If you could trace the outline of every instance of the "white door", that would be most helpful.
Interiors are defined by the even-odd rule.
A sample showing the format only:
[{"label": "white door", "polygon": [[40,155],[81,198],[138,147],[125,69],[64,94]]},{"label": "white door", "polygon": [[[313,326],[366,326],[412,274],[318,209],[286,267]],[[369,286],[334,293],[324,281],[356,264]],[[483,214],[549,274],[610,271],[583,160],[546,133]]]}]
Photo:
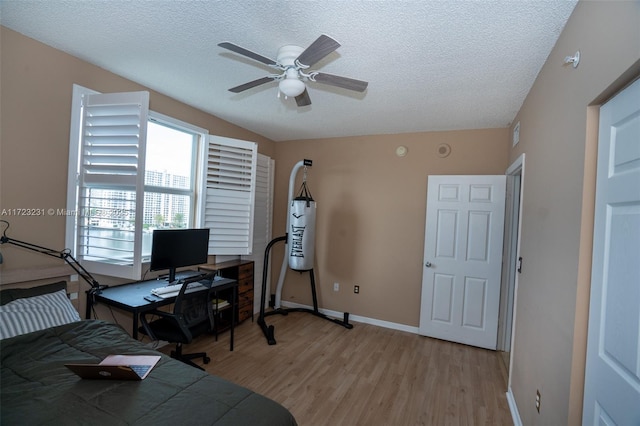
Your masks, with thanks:
[{"label": "white door", "polygon": [[592,266],[592,274],[583,413],[583,425],[640,425],[640,79],[601,107],[600,121]]},{"label": "white door", "polygon": [[420,323],[419,333],[423,335],[495,350],[496,346],[500,291],[505,201],[506,176],[429,176],[428,183],[426,223]]}]

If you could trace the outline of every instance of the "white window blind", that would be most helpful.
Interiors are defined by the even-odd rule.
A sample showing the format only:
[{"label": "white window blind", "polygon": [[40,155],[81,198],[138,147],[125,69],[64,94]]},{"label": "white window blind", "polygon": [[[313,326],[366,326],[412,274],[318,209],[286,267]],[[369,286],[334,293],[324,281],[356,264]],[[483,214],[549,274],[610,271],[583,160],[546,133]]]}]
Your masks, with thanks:
[{"label": "white window blind", "polygon": [[[254,313],[260,311],[260,305],[262,289],[262,282],[264,266],[264,257],[266,248],[272,239],[273,201],[275,161],[266,155],[258,154],[258,159],[256,177],[255,204],[254,218],[253,245],[253,253],[250,255],[242,256],[243,259],[254,261]],[[266,288],[270,289],[270,275],[268,272],[267,277],[267,284]],[[266,303],[268,300],[268,294],[265,298]]]},{"label": "white window blind", "polygon": [[206,177],[204,181],[206,196],[203,217],[204,226],[210,228],[209,255],[244,255],[251,254],[253,235],[253,225],[257,154],[257,143],[215,136],[210,136],[206,161]]},{"label": "white window blind", "polygon": [[141,272],[142,216],[144,197],[144,163],[149,97],[149,92],[129,92],[131,93],[85,94],[82,101],[82,116],[78,174],[75,249],[76,257],[90,272],[138,280]]}]

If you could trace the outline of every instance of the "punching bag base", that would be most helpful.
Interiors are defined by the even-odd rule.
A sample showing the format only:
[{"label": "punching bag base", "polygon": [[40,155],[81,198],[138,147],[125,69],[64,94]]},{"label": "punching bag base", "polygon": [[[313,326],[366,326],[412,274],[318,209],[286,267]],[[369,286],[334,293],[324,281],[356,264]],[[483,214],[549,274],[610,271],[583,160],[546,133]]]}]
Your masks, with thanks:
[{"label": "punching bag base", "polygon": [[267,289],[267,275],[269,259],[269,253],[273,245],[278,242],[287,240],[287,235],[273,239],[266,247],[264,259],[264,265],[262,281],[262,291],[260,311],[257,322],[261,328],[267,340],[269,345],[275,345],[276,341],[274,335],[274,325],[266,325],[265,317],[272,315],[288,315],[289,312],[305,312],[310,313],[317,317],[325,319],[351,330],[354,326],[348,322],[349,317],[349,313],[345,312],[343,315],[343,320],[336,319],[328,316],[319,311],[316,290],[315,277],[313,269],[298,272],[309,272],[311,288],[311,293],[313,301],[313,309],[307,308],[283,308],[279,307],[269,312],[265,312],[265,300]]},{"label": "punching bag base", "polygon": [[[257,321],[261,328],[267,340],[269,345],[275,345],[276,343],[274,335],[274,325],[268,326],[267,325],[264,318],[267,316],[279,314],[280,315],[288,315],[289,312],[305,312],[332,322],[351,330],[354,326],[348,322],[349,317],[349,313],[345,312],[343,315],[343,320],[330,317],[319,311],[318,307],[314,273],[313,269],[308,271],[310,274],[311,286],[313,301],[313,309],[300,307],[296,308],[279,308],[265,313],[262,307]],[[266,290],[266,279],[263,283],[263,295]]]},{"label": "punching bag base", "polygon": [[269,345],[275,345],[276,341],[274,335],[274,325],[267,325],[263,317],[274,315],[287,315],[291,312],[305,312],[332,322],[342,326],[348,329],[353,329],[353,324],[348,323],[349,313],[345,312],[343,315],[343,321],[326,315],[316,310],[309,308],[280,308],[268,312],[264,312],[261,317],[258,318],[257,323],[260,325]]},{"label": "punching bag base", "polygon": [[[269,345],[275,345],[276,341],[274,335],[274,326],[273,325],[269,326],[267,327],[269,328],[263,329],[265,336]],[[266,327],[266,324],[263,325]]]}]

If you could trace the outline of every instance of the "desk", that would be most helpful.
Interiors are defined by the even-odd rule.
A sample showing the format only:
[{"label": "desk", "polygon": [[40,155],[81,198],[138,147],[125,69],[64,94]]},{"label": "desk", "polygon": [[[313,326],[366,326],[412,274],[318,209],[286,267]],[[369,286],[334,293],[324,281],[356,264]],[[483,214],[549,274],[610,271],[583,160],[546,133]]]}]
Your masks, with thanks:
[{"label": "desk", "polygon": [[[132,338],[138,339],[138,323],[140,314],[173,303],[176,297],[172,297],[164,299],[151,295],[152,289],[166,285],[166,281],[154,279],[152,280],[142,281],[111,287],[104,289],[99,293],[95,295],[92,303],[90,294],[88,297],[87,304],[87,318],[90,318],[91,306],[95,303],[102,303],[106,305],[118,308],[133,314],[133,323]],[[232,319],[230,329],[230,350],[233,351],[234,337],[234,323],[236,322],[235,313],[237,309],[237,299],[238,281],[227,278],[223,278],[214,282],[210,289],[214,294],[218,291],[229,289],[233,289],[231,305],[232,307]],[[154,299],[154,301],[145,300],[145,297]]]}]

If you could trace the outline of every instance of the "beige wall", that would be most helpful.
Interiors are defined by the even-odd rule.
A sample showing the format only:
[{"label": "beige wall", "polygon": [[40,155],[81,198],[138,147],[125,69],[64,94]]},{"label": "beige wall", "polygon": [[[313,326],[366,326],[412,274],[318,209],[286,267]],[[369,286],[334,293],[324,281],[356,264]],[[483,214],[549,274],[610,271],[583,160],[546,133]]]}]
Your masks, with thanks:
[{"label": "beige wall", "polygon": [[[274,213],[274,237],[284,235],[289,177],[294,164],[306,158],[314,161],[308,172],[308,185],[317,204],[315,272],[320,306],[327,309],[417,327],[419,322],[426,202],[427,176],[442,174],[505,174],[509,139],[507,128],[463,131],[384,135],[283,142],[276,143],[276,193]],[[288,271],[281,299],[311,305],[309,275]],[[271,280],[276,283],[283,254],[283,244],[273,249],[274,275]],[[451,145],[451,154],[445,158],[437,157],[437,146],[442,143]],[[399,145],[407,146],[409,153],[404,157],[397,157],[394,152]],[[333,282],[340,282],[340,292],[333,292]],[[360,294],[353,294],[353,285],[360,285]],[[295,189],[296,195],[302,176],[300,171]]]},{"label": "beige wall", "polygon": [[[510,153],[511,162],[524,151],[526,155],[521,255],[525,259],[519,280],[516,327],[513,356],[512,388],[522,421],[527,425],[581,424],[588,296],[591,262],[591,245],[595,172],[595,145],[594,128],[597,124],[597,111],[587,106],[621,85],[617,79],[640,59],[640,2],[602,2],[580,1],[513,123],[520,121],[520,143]],[[578,69],[563,65],[564,56],[573,55],[577,49],[582,53]],[[539,414],[535,410],[536,389],[541,391],[541,410]]]},{"label": "beige wall", "polygon": [[[23,208],[63,209],[66,205],[69,135],[72,89],[74,83],[102,92],[149,90],[144,87],[19,34],[4,27],[0,27],[1,56],[0,190],[0,210]],[[207,129],[212,134],[258,142],[260,152],[272,156],[274,142],[153,91],[150,91],[150,109]],[[30,217],[5,215],[0,218],[11,222],[10,237],[57,249],[65,248],[64,230],[65,218],[61,216]],[[0,283],[7,277],[29,277],[18,272],[25,268],[46,267],[60,264],[59,260],[6,245],[1,248],[5,262],[0,267]]]}]

